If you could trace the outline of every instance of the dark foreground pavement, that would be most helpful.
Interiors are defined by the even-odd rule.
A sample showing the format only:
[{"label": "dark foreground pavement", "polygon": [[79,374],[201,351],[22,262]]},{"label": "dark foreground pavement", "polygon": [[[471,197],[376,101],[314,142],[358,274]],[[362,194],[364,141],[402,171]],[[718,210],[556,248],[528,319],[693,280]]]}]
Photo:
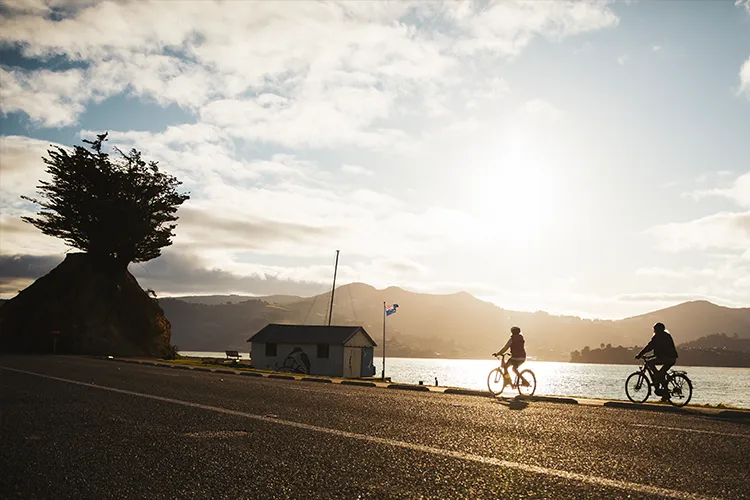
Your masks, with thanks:
[{"label": "dark foreground pavement", "polygon": [[78,357],[0,356],[0,498],[637,498],[750,498],[750,425],[698,416],[550,403],[502,402],[487,398],[383,390],[334,384],[317,384],[138,365]]}]

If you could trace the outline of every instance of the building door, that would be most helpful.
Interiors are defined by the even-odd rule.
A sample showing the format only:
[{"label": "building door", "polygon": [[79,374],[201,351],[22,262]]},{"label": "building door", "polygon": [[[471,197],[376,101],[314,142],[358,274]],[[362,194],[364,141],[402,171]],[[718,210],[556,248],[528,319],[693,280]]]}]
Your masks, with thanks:
[{"label": "building door", "polygon": [[343,371],[344,377],[355,378],[359,378],[361,369],[361,348],[355,347],[344,347],[344,369]]}]

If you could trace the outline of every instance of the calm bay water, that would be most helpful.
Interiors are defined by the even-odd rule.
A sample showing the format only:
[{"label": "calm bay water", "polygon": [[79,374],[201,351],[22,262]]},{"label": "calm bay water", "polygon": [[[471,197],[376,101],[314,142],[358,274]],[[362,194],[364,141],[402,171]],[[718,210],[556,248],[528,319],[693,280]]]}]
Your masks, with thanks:
[{"label": "calm bay water", "polygon": [[[624,384],[626,377],[636,369],[638,365],[610,365],[536,361],[530,360],[523,365],[533,370],[537,379],[537,394],[625,400]],[[493,360],[429,359],[412,358],[386,358],[386,375],[396,382],[434,384],[436,377],[440,386],[447,386],[486,390],[488,372],[499,364]],[[683,367],[678,365],[677,369],[686,371],[693,384],[694,391],[691,404],[715,404],[719,403],[746,408],[750,408],[750,368]],[[225,358],[224,352],[185,352],[179,353],[186,356]],[[375,358],[376,376],[381,376],[382,358]],[[242,353],[242,359],[248,359],[248,353]]]}]

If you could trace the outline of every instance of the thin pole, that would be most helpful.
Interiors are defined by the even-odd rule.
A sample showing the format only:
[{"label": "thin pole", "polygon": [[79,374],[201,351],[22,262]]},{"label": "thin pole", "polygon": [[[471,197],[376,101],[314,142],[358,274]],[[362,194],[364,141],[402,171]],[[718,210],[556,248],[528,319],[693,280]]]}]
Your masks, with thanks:
[{"label": "thin pole", "polygon": [[336,250],[335,270],[334,271],[333,285],[331,295],[331,299],[329,312],[328,325],[329,326],[331,325],[332,317],[332,312],[334,301],[335,286],[337,273],[337,269],[339,256],[339,250]]},{"label": "thin pole", "polygon": [[383,364],[382,373],[382,380],[386,379],[385,378],[385,369],[386,347],[386,328],[385,324],[386,320],[386,302],[383,302],[383,343],[382,366]]}]

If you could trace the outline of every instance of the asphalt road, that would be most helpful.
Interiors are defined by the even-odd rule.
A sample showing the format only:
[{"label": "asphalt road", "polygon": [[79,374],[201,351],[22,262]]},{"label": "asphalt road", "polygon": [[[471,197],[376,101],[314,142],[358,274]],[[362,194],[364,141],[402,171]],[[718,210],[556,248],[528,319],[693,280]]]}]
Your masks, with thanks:
[{"label": "asphalt road", "polygon": [[74,357],[0,356],[0,498],[588,498],[750,498],[750,425],[705,417],[564,404],[503,402],[487,398],[421,393],[200,372]]}]

